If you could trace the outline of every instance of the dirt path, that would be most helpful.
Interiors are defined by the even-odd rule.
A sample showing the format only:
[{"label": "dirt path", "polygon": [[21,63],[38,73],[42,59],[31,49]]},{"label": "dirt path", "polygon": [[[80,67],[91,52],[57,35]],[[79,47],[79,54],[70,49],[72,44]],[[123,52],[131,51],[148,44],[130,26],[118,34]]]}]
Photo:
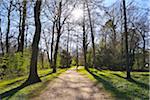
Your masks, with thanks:
[{"label": "dirt path", "polygon": [[92,81],[85,77],[81,75],[74,69],[71,69],[67,71],[49,84],[47,90],[42,93],[39,97],[34,98],[34,100],[112,100],[110,96],[106,93],[100,90]]}]

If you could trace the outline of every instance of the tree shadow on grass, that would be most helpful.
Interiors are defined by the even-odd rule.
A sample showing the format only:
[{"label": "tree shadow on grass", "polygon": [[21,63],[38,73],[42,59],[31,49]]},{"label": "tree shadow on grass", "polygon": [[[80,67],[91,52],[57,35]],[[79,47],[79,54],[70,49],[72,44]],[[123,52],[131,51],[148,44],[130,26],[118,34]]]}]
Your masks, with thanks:
[{"label": "tree shadow on grass", "polygon": [[99,82],[103,84],[104,88],[112,93],[115,97],[116,98],[123,100],[130,100],[132,99],[123,92],[119,90],[115,87],[112,85],[113,84],[102,77],[104,76],[94,74],[93,72],[89,71],[90,74]]},{"label": "tree shadow on grass", "polygon": [[[142,88],[147,89],[145,90],[149,90],[149,85],[136,80],[132,78],[130,79],[128,79],[128,81],[133,83],[137,85]],[[122,76],[117,74],[112,74],[114,75],[127,80],[126,78]]]},{"label": "tree shadow on grass", "polygon": [[[0,100],[3,98],[7,98],[7,100],[10,99],[14,94],[15,96],[15,92],[16,93],[22,89],[30,85],[31,85],[33,84],[28,84],[24,83],[19,86],[10,90],[5,92],[1,94],[0,95]],[[40,76],[40,78],[45,77],[53,73],[49,73],[47,74],[46,74],[42,76]],[[13,84],[11,85],[15,84],[15,83],[20,81],[20,80],[9,84]],[[22,80],[21,79],[21,81],[22,81]],[[34,82],[34,84],[35,84],[35,83]]]},{"label": "tree shadow on grass", "polygon": [[7,84],[7,86],[15,84],[24,80],[26,79],[19,79],[21,80],[17,80],[13,82]]}]

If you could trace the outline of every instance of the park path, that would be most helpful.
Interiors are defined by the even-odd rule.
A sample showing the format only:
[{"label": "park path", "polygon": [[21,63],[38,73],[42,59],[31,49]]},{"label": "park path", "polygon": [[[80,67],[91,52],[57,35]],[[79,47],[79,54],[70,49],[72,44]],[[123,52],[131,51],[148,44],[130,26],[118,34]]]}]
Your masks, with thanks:
[{"label": "park path", "polygon": [[80,74],[74,69],[71,69],[67,71],[51,82],[49,84],[46,90],[39,95],[39,96],[34,98],[34,100],[112,100],[111,96],[110,96],[105,92],[100,89],[95,83],[84,76]]}]

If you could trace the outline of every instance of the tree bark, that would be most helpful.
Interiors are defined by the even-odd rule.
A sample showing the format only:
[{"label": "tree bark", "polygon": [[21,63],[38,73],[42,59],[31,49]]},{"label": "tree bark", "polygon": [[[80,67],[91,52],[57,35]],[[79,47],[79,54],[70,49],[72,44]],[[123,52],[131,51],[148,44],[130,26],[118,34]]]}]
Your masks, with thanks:
[{"label": "tree bark", "polygon": [[95,67],[95,48],[94,35],[92,23],[91,15],[88,3],[86,0],[87,10],[88,8],[88,14],[90,25],[91,36],[92,42],[93,56],[93,67]]},{"label": "tree bark", "polygon": [[33,40],[32,49],[32,53],[30,65],[30,71],[29,76],[26,82],[28,84],[32,84],[37,82],[41,82],[41,81],[38,75],[37,71],[37,67],[38,53],[39,49],[38,47],[40,39],[41,32],[41,28],[40,15],[41,6],[42,0],[37,0],[34,8],[34,12],[35,26],[35,32]]},{"label": "tree bark", "polygon": [[57,37],[55,50],[54,57],[53,71],[54,74],[56,72],[56,68],[57,56],[58,52],[59,44],[61,33],[61,26],[62,28],[61,24],[61,20],[62,6],[62,1],[60,1],[59,4],[58,16],[56,25],[57,31]]},{"label": "tree bark", "polygon": [[22,14],[21,5],[19,2],[19,18],[20,16],[19,21],[19,33],[17,41],[18,39],[18,47],[17,52],[19,52],[20,46],[20,44],[21,32],[22,34],[21,29],[22,18]]},{"label": "tree bark", "polygon": [[79,46],[78,48],[78,41],[79,43],[78,38],[78,33],[77,36],[77,45],[76,43],[77,52],[76,65],[78,67],[76,67],[78,70],[79,64],[78,65],[79,62],[79,55],[78,50]]},{"label": "tree bark", "polygon": [[83,47],[84,59],[84,65],[86,70],[88,70],[87,61],[87,55],[86,57],[87,51],[87,38],[85,30],[85,22],[83,25]]},{"label": "tree bark", "polygon": [[88,70],[87,63],[87,55],[86,57],[87,51],[87,45],[88,47],[87,41],[87,37],[85,29],[85,2],[83,5],[83,27],[82,25],[83,33],[83,46],[84,60],[84,65],[86,70]]},{"label": "tree bark", "polygon": [[24,36],[25,31],[25,27],[26,13],[26,7],[27,1],[25,0],[23,2],[23,13],[22,22],[21,35],[20,33],[21,36],[20,41],[18,47],[18,51],[23,53],[24,45],[24,38],[25,34]]},{"label": "tree bark", "polygon": [[69,67],[69,46],[70,34],[69,23],[68,24],[68,31],[67,44],[67,67]]},{"label": "tree bark", "polygon": [[54,62],[53,69],[53,73],[57,72],[56,71],[56,67],[57,57],[59,44],[60,38],[60,34],[58,34],[56,44],[54,56]]},{"label": "tree bark", "polygon": [[53,51],[54,39],[55,27],[55,22],[56,24],[55,19],[53,22],[52,35],[51,48],[51,53],[50,58],[51,56],[50,62],[52,68],[53,66]]},{"label": "tree bark", "polygon": [[129,59],[128,46],[128,38],[127,25],[127,20],[126,11],[126,7],[125,0],[123,0],[123,4],[124,14],[124,23],[125,37],[125,44],[126,58],[126,65],[127,77],[125,78],[130,79],[131,77],[130,72]]},{"label": "tree bark", "polygon": [[143,65],[142,69],[144,69],[145,65],[145,55],[146,57],[145,48],[146,43],[145,40],[145,35],[144,32],[142,36],[143,40]]},{"label": "tree bark", "polygon": [[4,56],[4,52],[3,41],[2,42],[3,35],[1,29],[1,18],[0,21],[0,42],[2,54],[2,56]]},{"label": "tree bark", "polygon": [[6,39],[6,53],[9,53],[9,40],[10,26],[10,18],[12,6],[12,2],[13,4],[12,0],[10,2],[10,4],[8,10],[7,20],[8,20],[7,26]]},{"label": "tree bark", "polygon": [[41,51],[41,64],[43,70],[44,68],[44,52]]}]

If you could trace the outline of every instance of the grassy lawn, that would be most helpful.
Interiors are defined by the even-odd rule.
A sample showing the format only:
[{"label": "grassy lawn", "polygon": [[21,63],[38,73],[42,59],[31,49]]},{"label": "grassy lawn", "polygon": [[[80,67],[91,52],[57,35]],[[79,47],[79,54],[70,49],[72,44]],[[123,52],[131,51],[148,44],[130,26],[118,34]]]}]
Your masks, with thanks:
[{"label": "grassy lawn", "polygon": [[[38,71],[40,77],[42,81],[42,82],[31,85],[28,86],[18,91],[13,93],[13,95],[8,96],[4,98],[4,100],[8,99],[13,100],[25,100],[33,97],[38,95],[43,91],[45,90],[48,84],[51,80],[55,78],[62,73],[66,71],[66,69],[58,69],[57,73],[51,73],[53,74],[49,73],[52,71],[49,69],[45,69],[47,70],[42,70]],[[24,77],[20,77],[9,80],[4,80],[0,81],[0,94],[4,93],[5,92],[13,89],[20,86],[27,78],[27,76],[22,76]]]},{"label": "grassy lawn", "polygon": [[112,94],[113,97],[117,99],[115,100],[149,100],[149,80],[150,72],[133,72],[131,73],[132,77],[132,80],[125,80],[126,74],[125,72],[115,71],[101,71],[94,69],[90,69],[91,73],[88,72],[83,69],[79,69],[79,72],[86,75],[86,76],[92,80],[96,81],[98,84],[99,85],[103,87],[103,89],[107,91]]}]

